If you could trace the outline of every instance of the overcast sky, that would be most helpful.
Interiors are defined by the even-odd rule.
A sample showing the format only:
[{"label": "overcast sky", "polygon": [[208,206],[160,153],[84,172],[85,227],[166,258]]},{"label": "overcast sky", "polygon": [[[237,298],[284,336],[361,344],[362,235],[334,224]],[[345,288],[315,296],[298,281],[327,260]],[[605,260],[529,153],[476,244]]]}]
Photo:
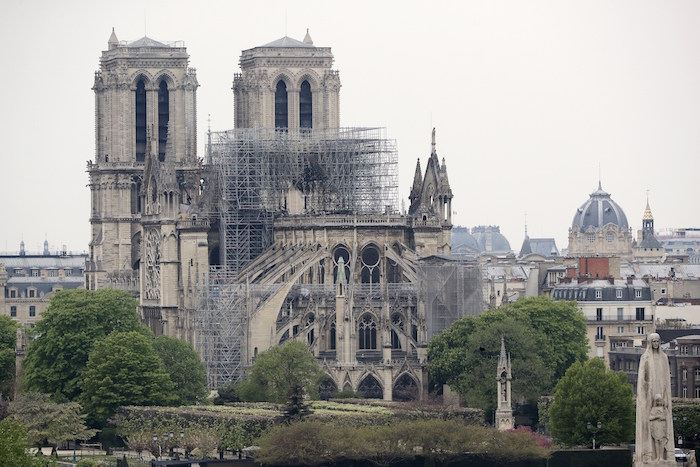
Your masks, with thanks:
[{"label": "overcast sky", "polygon": [[72,251],[87,250],[89,239],[89,195],[85,162],[94,158],[94,74],[113,27],[119,40],[137,40],[145,34],[159,41],[183,40],[198,75],[199,154],[203,156],[208,114],[214,131],[233,128],[232,80],[241,51],[287,36],[302,40],[307,27],[316,46],[331,47],[341,79],[341,126],[386,126],[388,136],[398,142],[401,199],[407,199],[418,156],[424,169],[430,150],[430,127],[436,127],[438,156],[445,158],[454,195],[455,225],[499,225],[516,252],[522,243],[526,216],[530,237],[554,237],[560,249],[567,246],[568,229],[576,210],[598,186],[599,173],[605,190],[622,206],[634,231],[640,228],[648,190],[656,228],[700,226],[700,1],[464,1],[442,2],[386,1],[220,1],[52,1],[4,0],[0,20],[0,40],[4,47],[0,92],[0,214],[0,251],[17,251],[22,237],[29,251],[37,251],[47,238],[53,251],[65,244]]}]

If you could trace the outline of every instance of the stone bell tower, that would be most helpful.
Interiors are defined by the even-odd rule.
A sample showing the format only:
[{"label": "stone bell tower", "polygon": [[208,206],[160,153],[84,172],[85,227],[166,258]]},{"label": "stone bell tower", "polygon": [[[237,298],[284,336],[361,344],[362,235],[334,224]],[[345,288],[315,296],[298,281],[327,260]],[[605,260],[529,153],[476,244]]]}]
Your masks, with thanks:
[{"label": "stone bell tower", "polygon": [[[139,292],[143,316],[156,333],[164,332],[189,339],[187,331],[171,322],[192,300],[188,295],[187,280],[194,280],[194,269],[201,275],[207,272],[206,235],[209,222],[197,216],[200,191],[201,165],[196,152],[196,92],[198,85],[195,69],[188,67],[189,56],[182,42],[164,43],[145,37],[131,42],[118,40],[114,29],[101,56],[93,87],[95,95],[95,156],[87,165],[91,192],[91,232],[90,251],[86,272],[86,285],[89,290],[110,287]],[[183,245],[183,238],[193,234],[198,238]],[[155,297],[159,294],[158,307],[152,307]],[[161,314],[163,305],[171,312]],[[158,292],[151,286],[158,282]],[[150,246],[143,252],[142,245]]]},{"label": "stone bell tower", "polygon": [[329,47],[315,47],[308,31],[302,42],[286,36],[270,43],[243,51],[240,58],[241,73],[235,75],[233,80],[235,124],[235,128],[274,128],[294,130],[326,129],[339,128],[339,97],[340,85],[339,72],[332,69],[333,56]]}]

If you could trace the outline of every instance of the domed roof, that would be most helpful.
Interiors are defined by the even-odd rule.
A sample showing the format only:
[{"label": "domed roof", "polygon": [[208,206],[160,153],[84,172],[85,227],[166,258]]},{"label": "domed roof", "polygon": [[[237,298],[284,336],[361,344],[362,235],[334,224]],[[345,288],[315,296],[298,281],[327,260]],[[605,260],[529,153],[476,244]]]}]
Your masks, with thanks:
[{"label": "domed roof", "polygon": [[614,224],[621,230],[625,230],[629,228],[628,222],[625,214],[621,207],[611,199],[610,194],[604,191],[599,181],[598,189],[594,192],[590,194],[590,198],[577,210],[572,222],[572,229],[578,229],[582,232],[586,231],[590,226],[597,230],[609,224]]},{"label": "domed roof", "polygon": [[504,235],[500,233],[500,226],[477,226],[472,228],[471,234],[478,244],[480,251],[487,253],[497,253],[495,252],[506,253],[511,252],[511,248],[509,242]]}]

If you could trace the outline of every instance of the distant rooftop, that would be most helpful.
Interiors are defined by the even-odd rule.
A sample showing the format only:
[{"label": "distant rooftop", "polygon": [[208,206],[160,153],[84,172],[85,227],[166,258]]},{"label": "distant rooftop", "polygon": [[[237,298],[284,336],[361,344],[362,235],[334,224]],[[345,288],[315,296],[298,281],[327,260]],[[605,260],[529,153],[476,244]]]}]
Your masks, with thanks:
[{"label": "distant rooftop", "polygon": [[310,44],[285,36],[281,38],[266,44],[260,47],[280,47],[295,48],[299,47],[308,48],[314,48],[313,42]]}]

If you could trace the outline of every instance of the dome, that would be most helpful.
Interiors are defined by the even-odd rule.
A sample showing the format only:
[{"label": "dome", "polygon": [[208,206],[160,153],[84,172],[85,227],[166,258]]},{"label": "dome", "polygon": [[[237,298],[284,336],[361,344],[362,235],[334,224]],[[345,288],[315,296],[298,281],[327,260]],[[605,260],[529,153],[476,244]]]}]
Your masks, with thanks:
[{"label": "dome", "polygon": [[487,253],[497,253],[495,252],[507,253],[511,252],[511,248],[509,242],[504,235],[501,234],[499,226],[479,226],[472,228],[471,235],[476,241],[479,247],[480,251]]},{"label": "dome", "polygon": [[621,230],[627,230],[629,227],[627,219],[625,214],[621,207],[611,199],[610,194],[604,191],[599,181],[598,189],[594,192],[590,194],[590,198],[577,210],[572,222],[572,229],[578,229],[584,233],[590,226],[596,231],[609,224],[614,224]]},{"label": "dome", "polygon": [[457,226],[452,228],[451,233],[451,249],[453,253],[458,253],[462,254],[471,253],[477,253],[481,251],[475,238],[469,233],[469,229],[467,227]]}]

